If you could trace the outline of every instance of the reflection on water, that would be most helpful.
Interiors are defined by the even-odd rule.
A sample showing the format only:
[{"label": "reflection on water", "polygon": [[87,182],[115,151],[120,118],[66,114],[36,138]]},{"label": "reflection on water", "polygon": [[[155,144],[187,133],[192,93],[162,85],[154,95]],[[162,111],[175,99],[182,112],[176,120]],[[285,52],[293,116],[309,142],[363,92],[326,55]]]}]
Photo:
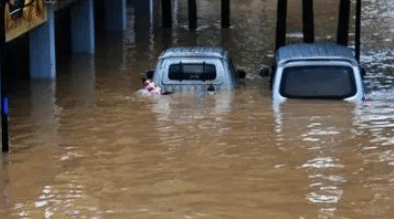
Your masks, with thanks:
[{"label": "reflection on water", "polygon": [[[211,0],[198,1],[198,28],[195,33],[189,32],[187,26],[187,1],[173,1],[174,25],[172,29],[159,29],[160,17],[137,13],[142,6],[128,7],[129,29],[123,33],[101,33],[97,38],[97,53],[95,57],[75,55],[61,65],[56,82],[36,81],[19,86],[11,101],[12,151],[0,159],[0,218],[256,218],[298,218],[309,219],[392,218],[394,202],[394,149],[393,126],[394,122],[393,45],[393,5],[391,1],[363,1],[362,61],[366,66],[367,101],[360,104],[352,104],[339,101],[288,101],[279,105],[271,103],[267,79],[256,75],[261,64],[268,64],[273,54],[274,45],[276,1],[244,0],[232,0],[231,29],[220,30],[220,2]],[[246,70],[248,79],[233,92],[222,92],[217,94],[171,95],[156,99],[141,97],[136,94],[141,85],[139,75],[154,67],[161,50],[168,45],[189,45],[222,46],[232,54],[237,68]],[[338,0],[315,2],[316,38],[323,40],[334,40],[336,35]],[[300,41],[301,19],[300,1],[289,1],[288,42]],[[159,4],[152,4],[147,10],[160,10]]]},{"label": "reflection on water", "polygon": [[222,114],[231,110],[233,95],[234,94],[230,91],[213,94],[206,93],[198,94],[177,94],[155,99],[153,104],[151,108],[157,115],[158,120],[171,120],[179,122],[182,121],[193,121],[198,118],[202,118],[209,115],[212,116],[219,116]]}]

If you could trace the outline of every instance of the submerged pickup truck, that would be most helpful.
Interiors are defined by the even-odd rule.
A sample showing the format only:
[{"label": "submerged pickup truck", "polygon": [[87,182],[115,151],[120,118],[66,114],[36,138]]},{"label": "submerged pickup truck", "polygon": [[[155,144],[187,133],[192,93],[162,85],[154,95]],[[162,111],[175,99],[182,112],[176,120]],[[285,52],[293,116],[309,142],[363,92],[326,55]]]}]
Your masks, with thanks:
[{"label": "submerged pickup truck", "polygon": [[155,69],[146,73],[146,78],[157,84],[162,89],[169,92],[186,91],[217,91],[234,89],[237,84],[238,79],[245,77],[245,71],[236,71],[233,65],[231,57],[223,48],[217,47],[173,47],[163,51],[159,57]]},{"label": "submerged pickup truck", "polygon": [[282,101],[289,98],[306,99],[342,99],[348,101],[358,101],[364,99],[364,94],[363,77],[365,73],[364,69],[354,57],[353,52],[344,46],[332,43],[301,43],[284,46],[278,49],[276,53],[270,81],[270,85],[272,89],[272,97],[274,101]]}]

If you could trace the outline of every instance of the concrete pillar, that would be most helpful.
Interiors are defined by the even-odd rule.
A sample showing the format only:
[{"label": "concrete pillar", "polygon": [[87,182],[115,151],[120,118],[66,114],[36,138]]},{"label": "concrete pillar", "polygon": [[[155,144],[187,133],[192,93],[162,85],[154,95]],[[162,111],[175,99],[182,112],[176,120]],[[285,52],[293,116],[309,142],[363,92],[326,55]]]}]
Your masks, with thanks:
[{"label": "concrete pillar", "polygon": [[188,11],[189,25],[189,29],[193,31],[196,30],[197,26],[197,5],[196,0],[188,0]]},{"label": "concrete pillar", "polygon": [[360,61],[360,47],[361,29],[361,12],[362,4],[361,0],[357,0],[356,3],[356,16],[355,33],[355,56],[358,61]]},{"label": "concrete pillar", "polygon": [[222,0],[221,3],[221,24],[223,28],[229,28],[230,24],[230,0]]},{"label": "concrete pillar", "polygon": [[349,23],[350,13],[351,1],[349,0],[342,0],[340,1],[339,14],[338,24],[337,39],[337,43],[342,45],[347,46],[348,42],[348,35]]},{"label": "concrete pillar", "polygon": [[172,10],[171,0],[161,0],[162,14],[162,27],[165,28],[171,28],[172,26],[172,15],[171,8]]},{"label": "concrete pillar", "polygon": [[304,0],[302,1],[303,15],[303,34],[304,42],[307,43],[313,43],[314,41],[314,26],[313,7],[313,0]]},{"label": "concrete pillar", "polygon": [[277,51],[280,47],[285,45],[286,41],[286,28],[287,8],[287,0],[278,0],[277,7],[277,17],[276,36],[276,49]]},{"label": "concrete pillar", "polygon": [[145,1],[133,1],[132,5],[134,9],[134,27],[136,36],[136,42],[146,41],[149,40],[150,36],[151,29],[150,26],[152,25],[151,18],[151,2],[147,0],[143,0]]},{"label": "concrete pillar", "polygon": [[[127,29],[127,13],[126,6],[127,8],[126,0],[105,0],[104,4],[105,6],[105,14],[106,26],[108,30],[115,31],[122,31]],[[144,2],[147,0],[142,0],[144,1],[140,1],[140,2]]]},{"label": "concrete pillar", "polygon": [[29,33],[30,40],[29,38],[30,66],[30,75],[32,79],[50,79],[52,80],[56,78],[56,63],[55,40],[55,29],[54,8],[50,6],[48,8],[48,21],[44,24],[38,27]]},{"label": "concrete pillar", "polygon": [[71,35],[72,47],[72,51],[77,53],[86,54],[95,54],[95,39],[94,16],[94,4],[93,0],[83,0],[78,2],[71,6],[71,29],[72,37]]},{"label": "concrete pillar", "polygon": [[71,55],[72,51],[71,46],[72,48],[71,39],[71,12],[70,7],[66,7],[64,8],[56,11],[55,14],[55,19],[56,25],[55,23],[56,50],[57,66],[61,65],[62,62],[69,62],[66,57]]}]

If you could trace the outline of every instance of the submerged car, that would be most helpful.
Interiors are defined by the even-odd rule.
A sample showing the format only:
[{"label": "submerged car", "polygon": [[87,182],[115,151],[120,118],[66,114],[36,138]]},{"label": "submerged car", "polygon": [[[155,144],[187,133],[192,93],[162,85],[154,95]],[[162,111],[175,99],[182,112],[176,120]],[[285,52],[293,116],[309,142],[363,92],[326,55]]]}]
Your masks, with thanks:
[{"label": "submerged car", "polygon": [[245,77],[245,71],[236,71],[233,65],[230,55],[223,48],[217,47],[174,47],[166,49],[162,52],[158,59],[158,62],[154,70],[146,73],[146,78],[157,84],[162,89],[168,92],[185,91],[219,91],[223,90],[234,89],[237,84],[238,79]]},{"label": "submerged car", "polygon": [[289,98],[316,99],[341,99],[349,101],[356,101],[364,99],[364,95],[363,76],[365,73],[364,69],[355,58],[352,51],[344,46],[332,43],[301,43],[280,47],[276,53],[271,78],[272,97],[274,101],[278,100],[281,101]]}]

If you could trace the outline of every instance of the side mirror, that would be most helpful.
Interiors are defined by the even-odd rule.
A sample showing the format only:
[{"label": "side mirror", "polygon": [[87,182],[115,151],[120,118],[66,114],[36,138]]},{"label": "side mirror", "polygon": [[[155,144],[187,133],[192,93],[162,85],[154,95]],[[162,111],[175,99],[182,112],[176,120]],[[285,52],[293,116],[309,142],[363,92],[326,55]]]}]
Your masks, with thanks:
[{"label": "side mirror", "polygon": [[152,80],[154,71],[150,71],[146,72],[145,74],[143,73],[141,73],[141,80],[143,84],[144,84],[146,80]]},{"label": "side mirror", "polygon": [[263,77],[268,77],[270,73],[270,70],[267,68],[263,69],[262,68],[259,72],[259,75]]},{"label": "side mirror", "polygon": [[258,74],[262,77],[266,77],[270,76],[270,75],[272,71],[271,67],[267,65],[261,64],[263,65],[260,65],[258,72]]},{"label": "side mirror", "polygon": [[365,70],[364,66],[360,65],[360,72],[362,76],[365,76],[366,74],[366,70]]},{"label": "side mirror", "polygon": [[246,72],[241,70],[238,70],[237,73],[237,77],[241,79],[244,79],[246,76]]},{"label": "side mirror", "polygon": [[155,71],[150,70],[152,71],[148,71],[145,76],[146,78],[147,79],[152,80],[154,72]]}]

